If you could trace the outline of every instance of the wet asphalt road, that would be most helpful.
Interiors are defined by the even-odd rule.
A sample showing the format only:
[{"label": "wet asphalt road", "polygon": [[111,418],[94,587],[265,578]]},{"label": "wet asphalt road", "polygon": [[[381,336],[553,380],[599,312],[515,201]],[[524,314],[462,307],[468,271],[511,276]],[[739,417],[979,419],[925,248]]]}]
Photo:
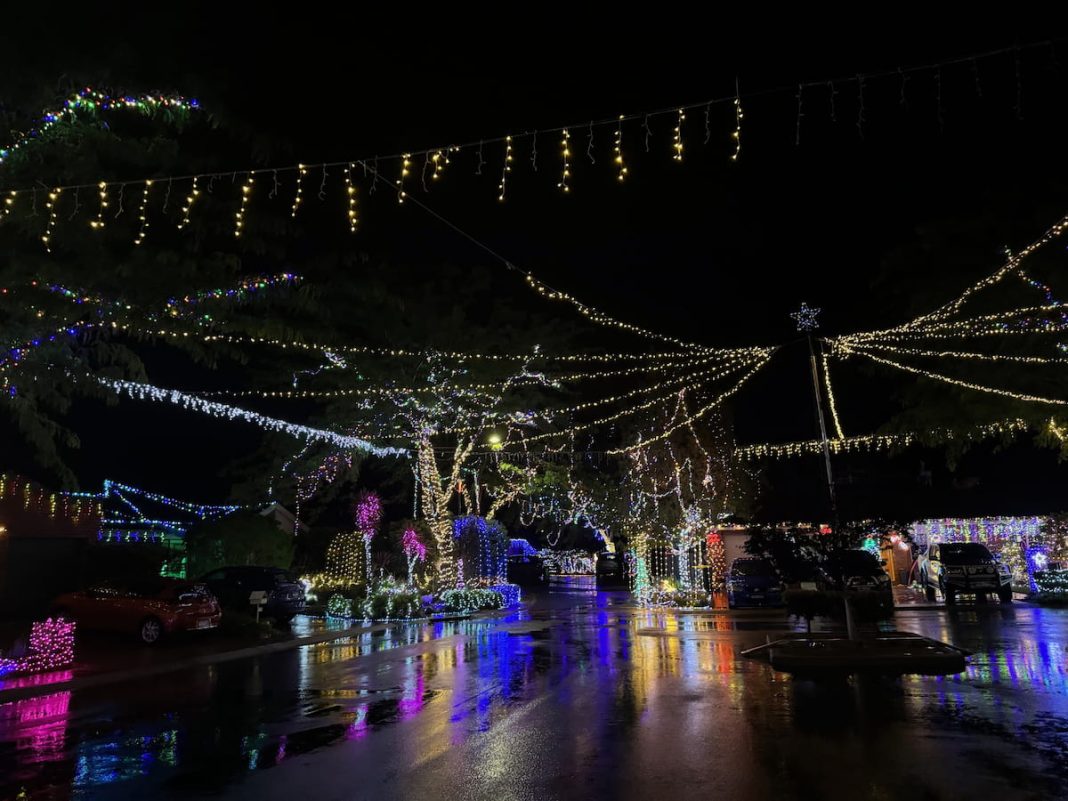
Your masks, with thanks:
[{"label": "wet asphalt road", "polygon": [[507,617],[416,626],[113,687],[62,693],[0,706],[0,798],[112,798],[371,799],[524,800],[596,799],[1068,799],[1068,611],[996,605],[898,613],[896,625],[975,650],[967,672],[956,677],[870,678],[821,682],[795,680],[737,652],[786,627],[782,613],[758,611],[702,616],[646,612],[618,605],[619,596],[549,596],[526,611]]}]

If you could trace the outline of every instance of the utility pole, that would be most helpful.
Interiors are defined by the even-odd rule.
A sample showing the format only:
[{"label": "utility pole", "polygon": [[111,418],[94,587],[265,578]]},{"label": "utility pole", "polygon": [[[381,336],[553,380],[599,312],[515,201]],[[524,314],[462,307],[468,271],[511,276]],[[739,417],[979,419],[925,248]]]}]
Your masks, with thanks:
[{"label": "utility pole", "polygon": [[796,321],[798,331],[805,334],[809,348],[811,372],[816,405],[816,410],[825,465],[826,477],[831,511],[834,524],[838,525],[838,515],[835,486],[833,477],[828,437],[825,421],[814,337],[813,333],[818,327],[817,317],[821,309],[808,307],[803,301],[799,310],[789,315]]}]

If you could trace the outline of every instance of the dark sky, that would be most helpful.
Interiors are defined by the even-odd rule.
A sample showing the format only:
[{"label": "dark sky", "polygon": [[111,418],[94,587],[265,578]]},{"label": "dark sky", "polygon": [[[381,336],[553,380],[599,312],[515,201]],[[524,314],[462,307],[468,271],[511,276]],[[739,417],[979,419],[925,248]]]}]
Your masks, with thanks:
[{"label": "dark sky", "polygon": [[[474,151],[463,151],[425,202],[516,263],[618,317],[709,345],[777,344],[796,338],[788,315],[802,300],[824,307],[824,332],[831,334],[895,323],[997,267],[1003,246],[1022,246],[1068,208],[1065,83],[1058,59],[1068,59],[1068,42],[910,74],[904,89],[897,75],[864,80],[862,116],[857,75],[939,62],[1068,34],[1048,25],[998,17],[974,29],[897,10],[886,20],[801,16],[742,22],[704,10],[698,19],[681,7],[611,12],[587,19],[565,7],[511,7],[469,16],[449,8],[392,19],[304,4],[224,20],[217,4],[182,4],[180,12],[131,8],[105,21],[36,18],[24,7],[0,38],[0,83],[16,98],[64,76],[135,90],[156,88],[193,94],[283,162],[359,158],[513,133],[516,159],[507,205],[495,202],[501,153],[487,147],[485,175],[476,176]],[[611,132],[596,131],[594,165],[586,159],[586,129],[573,128],[573,192],[558,192],[558,139],[539,138],[539,170],[530,170],[531,142],[524,131],[731,95],[737,79],[743,93],[760,95],[746,102],[741,160],[731,164],[733,118],[729,103],[712,107],[708,146],[702,111],[689,112],[682,165],[671,161],[671,116],[654,117],[648,154],[639,122],[623,129],[630,178],[620,187],[611,168]],[[791,345],[735,405],[741,440],[789,441],[815,436],[803,346]],[[410,204],[401,209],[383,192],[365,207],[366,247],[381,254],[437,261],[492,263],[487,256]],[[204,470],[172,476],[159,452],[130,431],[107,432],[151,464],[134,472],[218,498],[226,452],[250,447],[253,438],[197,425]],[[847,432],[866,433],[885,421],[893,388],[860,373],[840,377],[841,407]],[[1024,505],[1053,503],[1063,482],[1033,498],[1031,481],[1003,501]],[[78,460],[89,482],[106,469],[86,452]],[[803,91],[799,145],[798,82],[832,81]],[[1056,473],[1045,453],[1028,475]],[[809,485],[786,479],[791,499],[809,491]],[[975,467],[989,472],[1009,464],[1003,456]],[[916,459],[894,468],[907,479]],[[947,513],[973,502],[949,499]]]}]

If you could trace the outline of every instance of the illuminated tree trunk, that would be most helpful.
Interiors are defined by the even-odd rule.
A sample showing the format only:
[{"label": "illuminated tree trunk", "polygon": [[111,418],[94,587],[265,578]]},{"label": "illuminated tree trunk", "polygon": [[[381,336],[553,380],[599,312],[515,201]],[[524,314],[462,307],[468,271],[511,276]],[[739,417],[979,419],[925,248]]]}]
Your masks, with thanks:
[{"label": "illuminated tree trunk", "polygon": [[424,436],[417,443],[418,480],[420,489],[420,512],[430,529],[437,545],[437,554],[435,566],[436,579],[439,589],[454,587],[457,579],[457,565],[452,528],[452,516],[449,507],[460,482],[462,467],[473,451],[475,440],[461,441],[455,448],[449,473],[443,476],[437,462],[430,436]]}]

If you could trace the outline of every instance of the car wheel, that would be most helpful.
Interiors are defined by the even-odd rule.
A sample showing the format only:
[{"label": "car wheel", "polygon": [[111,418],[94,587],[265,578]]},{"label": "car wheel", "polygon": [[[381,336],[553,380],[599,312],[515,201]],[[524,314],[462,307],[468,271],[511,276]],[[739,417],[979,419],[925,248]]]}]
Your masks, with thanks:
[{"label": "car wheel", "polygon": [[946,606],[954,605],[956,604],[957,596],[956,589],[948,588],[944,590],[945,600]]},{"label": "car wheel", "polygon": [[1013,594],[1011,586],[1006,586],[998,589],[998,596],[1001,603],[1012,603],[1013,599]]},{"label": "car wheel", "polygon": [[163,626],[160,620],[154,617],[150,617],[142,621],[139,630],[139,635],[142,642],[146,644],[154,644],[159,641],[163,634]]}]

